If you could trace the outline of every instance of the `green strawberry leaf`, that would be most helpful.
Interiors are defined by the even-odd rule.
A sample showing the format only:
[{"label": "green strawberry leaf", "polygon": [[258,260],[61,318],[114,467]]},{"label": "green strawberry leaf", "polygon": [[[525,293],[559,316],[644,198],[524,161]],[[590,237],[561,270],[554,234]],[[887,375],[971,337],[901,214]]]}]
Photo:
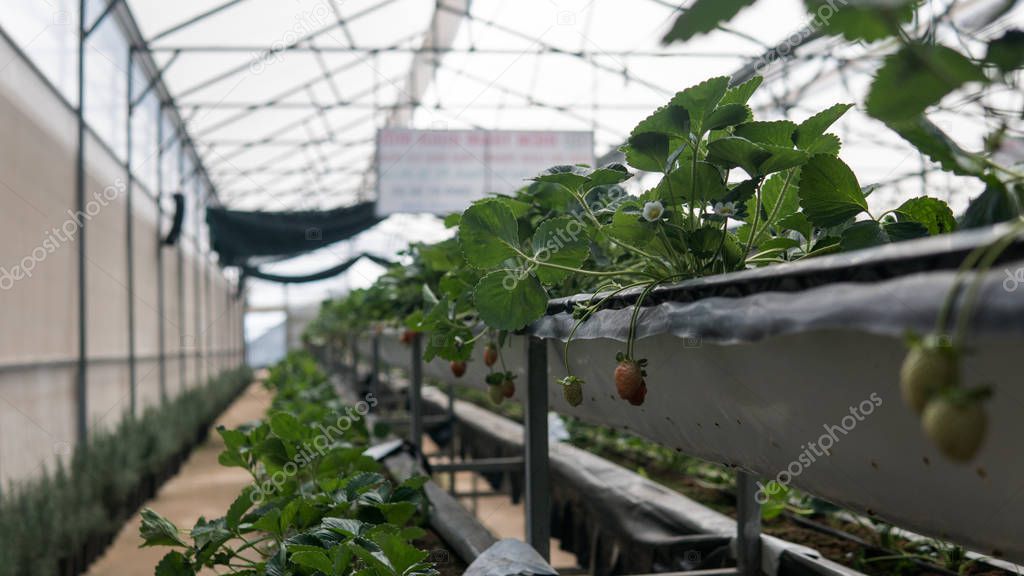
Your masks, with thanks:
[{"label": "green strawberry leaf", "polygon": [[797,147],[814,154],[812,150],[823,136],[826,136],[825,132],[849,110],[854,106],[851,104],[837,104],[808,118],[798,125],[793,136],[793,141]]},{"label": "green strawberry leaf", "polygon": [[897,208],[896,215],[899,222],[914,222],[922,224],[930,235],[934,235],[952,232],[956,230],[956,221],[951,210],[946,203],[941,200],[931,197],[924,196],[907,200]]},{"label": "green strawberry leaf", "polygon": [[944,46],[913,44],[886,58],[884,63],[877,73],[866,100],[867,111],[872,116],[884,121],[899,121],[922,114],[928,107],[941,101],[944,96],[968,82],[985,82],[986,78],[981,68],[956,51]]},{"label": "green strawberry leaf", "polygon": [[589,169],[575,165],[558,165],[547,169],[539,175],[533,178],[532,181],[557,184],[578,192],[582,192],[589,182]]},{"label": "green strawberry leaf", "polygon": [[1005,74],[1021,68],[1024,64],[1024,31],[1017,29],[1007,30],[1004,35],[989,42],[985,58],[985,62],[994,66]]},{"label": "green strawberry leaf", "polygon": [[705,127],[707,131],[717,130],[743,123],[749,121],[752,116],[750,108],[744,104],[737,103],[721,104],[716,108],[712,114],[708,116]]},{"label": "green strawberry leaf", "polygon": [[867,220],[854,223],[843,231],[840,242],[841,250],[845,252],[876,246],[888,243],[889,239],[879,223],[874,220]]},{"label": "green strawberry leaf", "polygon": [[328,556],[326,552],[320,551],[301,551],[292,553],[289,560],[295,565],[313,569],[328,575],[335,574],[334,569],[334,564]]},{"label": "green strawberry leaf", "polygon": [[519,244],[518,223],[511,209],[497,200],[487,199],[475,203],[463,213],[459,231],[459,242],[466,260],[470,265],[483,270],[495,268],[508,259],[516,257]]},{"label": "green strawberry leaf", "polygon": [[729,21],[742,9],[753,4],[755,0],[696,0],[677,17],[671,28],[662,39],[662,43],[666,44],[677,41],[684,42],[698,35],[712,31],[721,23]]},{"label": "green strawberry leaf", "polygon": [[177,527],[163,516],[148,508],[144,508],[141,513],[141,522],[139,534],[143,541],[141,547],[156,546],[178,546],[187,548],[187,544],[181,539]]},{"label": "green strawberry leaf", "polygon": [[855,176],[848,166],[839,159],[830,155],[819,154],[811,157],[802,168],[798,186],[799,190],[800,205],[809,221],[819,228],[826,228],[838,225],[868,209],[867,203]]},{"label": "green strawberry leaf", "polygon": [[754,121],[745,123],[735,127],[733,134],[761,145],[766,144],[791,148],[793,144],[793,134],[797,129],[797,125],[790,121],[782,120],[780,121]]},{"label": "green strawberry leaf", "polygon": [[271,429],[274,434],[282,439],[290,441],[301,441],[305,436],[305,428],[294,415],[286,412],[278,412],[270,416],[269,420]]},{"label": "green strawberry leaf", "polygon": [[945,170],[963,176],[975,176],[981,174],[985,168],[985,161],[982,156],[965,151],[944,132],[921,114],[910,118],[887,121],[887,125],[921,152],[937,163]]},{"label": "green strawberry leaf", "polygon": [[518,330],[543,315],[547,308],[548,295],[536,277],[531,274],[524,274],[515,270],[498,270],[485,275],[474,289],[474,302],[480,315],[481,320],[489,326],[501,330]]},{"label": "green strawberry leaf", "polygon": [[[728,88],[729,78],[724,75],[706,80],[699,84],[688,88],[678,93],[672,98],[670,106],[678,106],[682,108],[688,113],[689,124],[687,132],[677,135],[687,137],[691,133],[698,135],[702,135],[709,130],[707,121],[715,111],[718,104],[724,96]],[[721,4],[727,0],[712,0]]]},{"label": "green strawberry leaf", "polygon": [[253,494],[255,487],[250,485],[245,487],[232,503],[229,508],[225,517],[226,527],[231,530],[236,530],[238,527],[244,514],[254,505]]},{"label": "green strawberry leaf", "polygon": [[590,253],[589,242],[584,224],[578,219],[566,216],[543,221],[537,229],[532,240],[533,255],[536,260],[542,263],[536,270],[537,277],[545,284],[555,284],[565,279],[572,272],[543,265],[547,264],[577,268],[586,260]]},{"label": "green strawberry leaf", "polygon": [[164,556],[157,565],[155,569],[154,576],[195,576],[195,572],[192,568],[186,556],[177,551],[171,551]]}]

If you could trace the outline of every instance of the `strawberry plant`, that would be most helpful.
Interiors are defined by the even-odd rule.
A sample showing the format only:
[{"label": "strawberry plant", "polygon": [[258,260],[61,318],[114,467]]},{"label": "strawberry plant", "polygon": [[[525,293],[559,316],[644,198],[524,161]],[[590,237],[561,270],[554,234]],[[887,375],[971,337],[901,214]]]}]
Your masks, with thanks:
[{"label": "strawberry plant", "polygon": [[277,392],[267,419],[231,430],[218,428],[226,446],[218,458],[222,465],[245,469],[253,482],[244,488],[222,517],[212,519],[200,518],[190,530],[182,530],[152,510],[144,510],[140,533],[144,546],[171,547],[155,571],[160,576],[191,576],[206,568],[237,575],[313,575],[429,576],[438,574],[427,560],[428,552],[417,549],[411,542],[426,533],[416,525],[423,519],[426,504],[422,490],[426,477],[413,477],[395,486],[384,473],[382,465],[364,454],[370,435],[361,417],[377,400],[368,395],[366,406],[346,407],[336,395],[331,384],[309,355],[293,353],[271,370],[266,384]]},{"label": "strawberry plant", "polygon": [[[961,223],[964,227],[975,227],[1020,216],[1024,207],[1024,174],[1016,166],[1000,164],[996,153],[1014,144],[1009,135],[1018,131],[1021,114],[1018,103],[1005,108],[1000,97],[1005,93],[1020,93],[1018,70],[1024,65],[1024,31],[1002,25],[1008,22],[999,20],[1016,8],[1015,1],[999,2],[971,18],[963,18],[961,2],[946,2],[944,7],[923,0],[863,1],[805,0],[809,25],[786,40],[780,52],[770,53],[762,63],[767,66],[773,58],[783,58],[817,35],[832,36],[874,47],[857,56],[856,61],[875,59],[878,67],[864,100],[865,113],[883,123],[945,171],[981,180],[986,190],[974,201]],[[682,10],[662,42],[685,42],[694,37],[720,28],[744,9],[760,0],[697,0]],[[948,133],[930,120],[928,114],[942,109],[943,100],[959,91],[964,97],[961,102],[977,102],[981,108],[987,131],[984,151],[968,151],[956,141],[957,134]],[[946,109],[963,116],[964,104]]]},{"label": "strawberry plant", "polygon": [[[841,142],[829,129],[853,107],[848,103],[836,104],[798,121],[755,119],[748,103],[763,82],[759,76],[733,86],[726,77],[715,77],[681,91],[635,126],[622,150],[626,161],[599,167],[553,166],[516,191],[480,200],[444,222],[456,231],[455,237],[433,245],[416,244],[409,249],[410,264],[390,268],[375,285],[350,297],[357,302],[374,302],[372,320],[391,322],[407,332],[425,332],[424,360],[440,357],[457,365],[470,359],[477,341],[485,342],[483,361],[491,371],[489,392],[496,405],[505,397],[504,365],[494,371],[507,335],[543,317],[551,298],[589,293],[573,305],[575,324],[565,344],[566,377],[559,382],[569,405],[583,403],[586,383],[571,372],[569,348],[577,329],[615,297],[625,292],[635,295],[625,349],[608,369],[620,397],[634,405],[643,404],[648,384],[635,340],[646,302],[655,289],[667,283],[867,248],[954,231],[960,226],[978,226],[1014,217],[1014,204],[994,196],[977,199],[959,221],[943,201],[927,196],[912,198],[889,210],[873,210],[868,200],[873,187],[863,185],[840,156]],[[916,411],[924,411],[929,400],[956,381],[961,338],[942,348],[928,338],[918,345],[903,370],[902,392]],[[992,190],[1010,191],[1017,185],[1012,173],[987,163],[977,173]],[[334,316],[331,325],[359,326],[358,306],[333,303],[323,313]],[[638,171],[658,175],[652,186],[634,196],[622,188]]]}]

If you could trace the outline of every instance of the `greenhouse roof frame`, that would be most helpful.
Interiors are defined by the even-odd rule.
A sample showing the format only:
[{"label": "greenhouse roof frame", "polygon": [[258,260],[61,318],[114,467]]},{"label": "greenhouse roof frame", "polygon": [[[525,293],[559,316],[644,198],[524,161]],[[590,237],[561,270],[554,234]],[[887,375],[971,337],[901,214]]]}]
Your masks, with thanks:
[{"label": "greenhouse roof frame", "polygon": [[[434,12],[427,30],[403,37],[387,44],[358,45],[348,26],[400,0],[385,0],[344,17],[334,1],[327,1],[335,17],[333,21],[277,45],[254,45],[166,44],[162,42],[254,0],[229,0],[175,22],[135,43],[134,50],[146,53],[154,80],[132,103],[140,102],[187,55],[215,53],[256,53],[258,61],[291,52],[312,54],[318,59],[319,73],[258,102],[188,101],[189,97],[242,74],[250,67],[250,62],[233,65],[171,94],[164,85],[161,100],[173,106],[185,124],[205,110],[235,110],[234,114],[202,129],[192,129],[188,142],[199,142],[197,156],[204,156],[201,170],[215,192],[213,196],[219,203],[267,193],[261,185],[232,193],[224,192],[209,175],[220,173],[214,167],[220,159],[224,165],[246,150],[262,147],[292,147],[287,153],[269,158],[265,166],[237,170],[235,181],[257,174],[288,176],[301,174],[321,176],[335,171],[315,169],[311,162],[306,168],[279,169],[275,164],[310,149],[316,150],[325,145],[345,145],[327,119],[326,112],[338,109],[372,110],[375,115],[385,110],[391,118],[401,114],[409,115],[425,103],[419,98],[404,98],[393,101],[368,103],[359,99],[378,92],[381,83],[394,84],[399,78],[387,78],[342,99],[335,85],[344,72],[383,54],[404,54],[424,57],[433,74],[443,66],[442,58],[447,55],[514,55],[518,57],[552,55],[577,59],[594,67],[667,94],[672,93],[629,72],[629,67],[602,63],[598,58],[645,57],[659,59],[685,57],[709,59],[741,56],[738,52],[687,52],[652,50],[565,49],[518,31],[495,20],[474,14],[469,3],[441,0],[434,3]],[[431,43],[426,37],[443,17],[475,23],[536,44],[532,49],[452,46],[453,32],[445,43]],[[262,136],[245,140],[215,139],[206,137],[266,109],[306,109],[309,113]],[[459,107],[499,110],[542,108],[600,127],[600,121],[570,109],[570,105],[546,102],[528,93],[497,86],[464,70],[454,70],[454,74],[487,86],[503,94],[526,100],[521,104],[478,104],[470,102]],[[282,138],[286,134],[317,119],[323,123],[328,137]],[[316,46],[312,41],[340,30],[348,45],[334,46]],[[323,54],[355,54],[358,58],[339,67],[328,67]],[[324,83],[336,97],[336,102],[318,102],[312,94],[313,86]],[[639,111],[652,108],[649,104],[611,103],[607,109]],[[134,23],[128,0],[113,0],[107,5],[111,11],[121,4]],[[309,92],[309,102],[288,101],[289,96]],[[210,158],[208,152],[214,148],[231,150]],[[365,175],[358,194],[368,195]],[[302,191],[299,198],[305,199],[320,192]],[[422,36],[423,41],[418,47],[407,43]],[[656,5],[678,9],[666,3],[653,0]],[[429,82],[420,89],[426,91]],[[410,69],[409,78],[416,72]]]},{"label": "greenhouse roof frame", "polygon": [[[689,42],[679,46],[599,46],[590,35],[597,0],[590,0],[570,14],[586,16],[575,47],[552,37],[550,31],[563,23],[545,23],[546,30],[522,28],[486,11],[482,4],[501,7],[501,0],[437,0],[425,3],[408,0],[354,1],[339,7],[337,0],[298,0],[309,12],[297,12],[296,24],[274,42],[253,42],[246,34],[233,38],[238,16],[247,23],[270,18],[265,0],[228,0],[207,5],[198,0],[173,15],[145,14],[140,0],[111,0],[108,10],[127,14],[137,32],[136,14],[151,33],[138,32],[133,48],[144,55],[153,82],[134,102],[159,83],[162,102],[173,108],[202,168],[198,169],[212,190],[211,201],[229,203],[234,209],[287,210],[334,207],[374,198],[374,155],[371,129],[408,124],[434,128],[454,122],[473,129],[504,129],[499,119],[508,114],[558,119],[576,129],[587,127],[599,133],[599,164],[622,159],[618,147],[630,129],[623,117],[638,119],[685,84],[635,69],[633,63],[707,62],[704,68],[723,69],[711,63],[729,60],[734,81],[742,81],[760,72],[782,92],[763,107],[786,113],[817,79],[803,76],[775,83],[792,62],[835,61],[835,69],[820,68],[835,83],[846,82],[851,71],[868,72],[856,54],[830,54],[842,43],[822,35],[810,21],[777,41],[767,42],[737,23],[719,27],[710,47]],[[506,69],[532,59],[538,68],[550,57],[576,62],[574,82],[592,74],[595,97],[588,103],[541,94],[537,87],[538,70],[528,82],[502,82]],[[287,79],[244,94],[250,98],[230,97],[234,87],[280,59],[286,59],[295,73]],[[597,94],[615,92],[598,88],[598,76],[604,82],[616,77],[628,88],[656,96],[655,100],[631,97],[599,102]],[[890,185],[928,176],[935,168],[923,167],[891,178],[894,168],[873,177]],[[686,6],[660,0],[635,5],[655,7],[665,23]],[[478,72],[477,59],[513,60],[500,73]],[[329,174],[348,178],[361,169],[362,177],[342,194]],[[458,102],[444,93],[456,83],[465,94]],[[190,73],[199,60],[208,61],[209,74]],[[382,64],[388,58],[402,59],[403,65]],[[730,40],[729,49],[722,50],[722,38]],[[365,38],[364,23],[375,33]],[[369,80],[354,81],[372,70]],[[478,118],[492,112],[495,121]],[[344,165],[340,173],[328,165]],[[802,86],[781,88],[792,81]],[[489,42],[493,36],[509,43]]]}]

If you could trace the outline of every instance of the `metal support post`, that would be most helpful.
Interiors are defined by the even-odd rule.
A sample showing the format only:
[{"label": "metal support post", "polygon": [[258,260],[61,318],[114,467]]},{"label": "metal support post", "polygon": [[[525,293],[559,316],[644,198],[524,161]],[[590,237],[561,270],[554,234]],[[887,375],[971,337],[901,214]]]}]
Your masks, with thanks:
[{"label": "metal support post", "polygon": [[422,333],[416,333],[412,339],[411,348],[411,380],[408,392],[411,416],[410,429],[410,440],[415,448],[417,457],[422,457],[422,436],[423,432],[422,411],[422,384],[423,380],[422,359]]},{"label": "metal support post", "polygon": [[[455,405],[455,383],[450,381],[448,389],[448,404],[447,408],[448,424],[450,428],[449,449],[449,461],[454,465],[457,453],[456,446],[457,427],[456,425],[454,405]],[[456,489],[457,474],[456,470],[451,470],[449,478],[449,491],[454,496]]]},{"label": "metal support post", "polygon": [[[85,223],[84,218],[79,224],[77,233],[78,295],[79,314],[78,321],[78,364],[76,374],[77,439],[81,443],[86,442],[88,433],[87,386],[87,326],[86,269],[87,255],[86,248]],[[87,0],[79,0],[78,79],[77,135],[76,177],[75,203],[78,213],[83,214],[85,209],[86,181],[85,159],[86,131],[84,112],[86,99],[85,88],[85,70],[86,42],[88,34],[85,18],[87,11]]]},{"label": "metal support post", "polygon": [[126,176],[126,226],[125,230],[127,255],[127,292],[129,379],[129,410],[132,418],[136,417],[137,405],[137,377],[135,333],[134,254],[134,226],[133,199],[134,177],[132,164],[133,160],[133,128],[134,108],[133,103],[134,63],[135,48],[128,48],[127,93],[126,148],[125,164]]},{"label": "metal support post", "polygon": [[746,576],[755,576],[760,573],[761,563],[761,545],[760,541],[761,525],[761,509],[756,497],[757,489],[756,477],[746,472],[740,471],[736,475],[737,493],[737,535],[736,546],[737,568],[739,574]]},{"label": "metal support post", "polygon": [[380,378],[380,334],[374,332],[372,339],[372,349],[370,393],[379,398]]},{"label": "metal support post", "polygon": [[[179,394],[187,390],[187,374],[186,349],[185,344],[187,336],[185,332],[187,326],[186,321],[184,267],[184,235],[182,232],[177,239],[176,244],[177,267],[178,317],[178,332]],[[177,150],[178,154],[178,188],[184,195],[184,143],[180,133],[176,133],[178,144]]]},{"label": "metal support post", "polygon": [[360,385],[359,368],[358,333],[353,333],[351,340],[351,360],[352,364],[351,368],[353,385],[354,389],[358,390]]},{"label": "metal support post", "polygon": [[529,335],[527,339],[527,376],[525,418],[525,481],[526,539],[546,561],[550,558],[550,477],[548,443],[547,346],[544,340]]}]

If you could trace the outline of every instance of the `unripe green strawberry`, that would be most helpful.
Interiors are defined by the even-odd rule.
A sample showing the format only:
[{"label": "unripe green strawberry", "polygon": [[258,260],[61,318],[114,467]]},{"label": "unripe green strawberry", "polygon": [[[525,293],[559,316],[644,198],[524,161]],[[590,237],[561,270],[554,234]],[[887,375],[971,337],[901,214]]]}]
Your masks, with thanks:
[{"label": "unripe green strawberry", "polygon": [[928,401],[942,390],[956,387],[959,383],[959,358],[956,349],[933,338],[929,338],[913,344],[904,361],[900,373],[900,391],[904,402],[916,412],[921,413]]},{"label": "unripe green strawberry", "polygon": [[484,350],[483,358],[484,362],[487,367],[492,367],[497,361],[498,357],[497,348],[492,344],[487,344]]},{"label": "unripe green strawberry", "polygon": [[492,384],[488,386],[488,391],[490,399],[495,405],[500,405],[503,401],[505,397],[501,385]]},{"label": "unripe green strawberry", "polygon": [[567,403],[571,406],[575,407],[580,405],[583,400],[583,391],[582,386],[584,382],[582,379],[575,376],[567,376],[559,381],[563,388],[563,395]]},{"label": "unripe green strawberry", "polygon": [[985,437],[987,428],[987,416],[980,402],[976,401],[959,401],[946,395],[941,395],[934,398],[927,403],[922,416],[922,426],[927,435],[945,456],[957,462],[966,462],[972,459],[979,449]]}]

